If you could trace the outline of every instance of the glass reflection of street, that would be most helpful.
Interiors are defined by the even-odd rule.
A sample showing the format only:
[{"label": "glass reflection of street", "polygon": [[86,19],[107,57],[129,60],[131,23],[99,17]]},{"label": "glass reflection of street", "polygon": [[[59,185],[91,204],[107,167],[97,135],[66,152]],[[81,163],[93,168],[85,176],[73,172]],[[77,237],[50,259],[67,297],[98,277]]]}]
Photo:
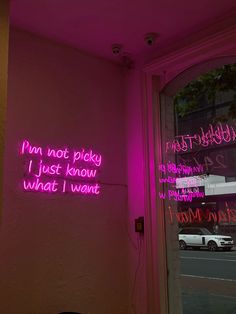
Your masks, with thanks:
[{"label": "glass reflection of street", "polygon": [[212,314],[231,314],[236,313],[236,246],[229,252],[218,251],[216,252],[210,252],[206,250],[201,250],[197,251],[191,250],[180,251],[181,271],[181,279],[184,314],[193,314],[197,313]]},{"label": "glass reflection of street", "polygon": [[[167,261],[169,272],[169,294],[174,301],[170,300],[171,313],[175,313],[175,306],[178,306],[178,298],[182,293],[182,314],[236,314],[236,64],[229,64],[210,71],[199,76],[185,85],[181,80],[181,76],[173,81],[173,85],[165,88],[161,100],[162,150],[162,158],[157,166],[159,174],[158,181],[160,185],[158,196],[164,205],[165,211],[167,251]],[[180,250],[178,251],[176,240],[177,239]],[[177,90],[177,86],[182,86],[181,90]]]}]

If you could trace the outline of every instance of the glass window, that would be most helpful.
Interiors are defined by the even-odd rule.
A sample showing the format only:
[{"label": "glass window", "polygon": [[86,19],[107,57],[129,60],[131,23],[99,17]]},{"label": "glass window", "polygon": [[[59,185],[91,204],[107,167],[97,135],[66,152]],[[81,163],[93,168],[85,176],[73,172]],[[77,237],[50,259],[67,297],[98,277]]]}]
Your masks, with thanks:
[{"label": "glass window", "polygon": [[178,233],[181,234],[189,234],[189,229],[183,229]]},{"label": "glass window", "polygon": [[[184,314],[200,313],[205,314],[231,314],[236,313],[236,250],[235,246],[236,238],[236,64],[222,66],[204,74],[189,83],[174,95],[168,95],[164,92],[161,97],[162,160],[158,167],[160,191],[158,196],[159,201],[163,202],[165,211],[167,252],[169,276],[170,314],[175,314],[179,307]],[[182,296],[178,304],[176,295]]]}]

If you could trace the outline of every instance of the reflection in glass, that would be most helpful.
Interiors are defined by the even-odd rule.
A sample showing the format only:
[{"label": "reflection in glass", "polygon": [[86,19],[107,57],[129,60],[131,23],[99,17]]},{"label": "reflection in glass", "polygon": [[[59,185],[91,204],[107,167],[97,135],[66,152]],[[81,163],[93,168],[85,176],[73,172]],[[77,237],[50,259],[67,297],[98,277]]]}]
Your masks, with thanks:
[{"label": "reflection in glass", "polygon": [[[170,296],[174,296],[178,289],[177,280],[181,282],[182,305],[184,314],[200,313],[204,314],[213,313],[223,314],[228,313],[236,313],[236,251],[234,247],[236,240],[236,64],[226,65],[202,75],[187,85],[174,96],[172,103],[167,96],[162,97],[162,150],[163,156],[162,163],[158,165],[160,189],[158,197],[164,202],[168,250],[169,284]],[[178,264],[177,257],[180,262],[180,278],[177,277]],[[178,244],[180,251],[176,252],[175,240]],[[169,306],[173,314],[175,305]]]}]

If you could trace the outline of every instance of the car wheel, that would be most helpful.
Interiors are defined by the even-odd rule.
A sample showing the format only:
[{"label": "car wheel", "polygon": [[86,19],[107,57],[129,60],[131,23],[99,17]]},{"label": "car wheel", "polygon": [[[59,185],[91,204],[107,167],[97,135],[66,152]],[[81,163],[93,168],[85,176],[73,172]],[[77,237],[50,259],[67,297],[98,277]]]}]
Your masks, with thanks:
[{"label": "car wheel", "polygon": [[211,241],[208,242],[208,247],[209,251],[216,251],[218,248],[217,244],[215,243],[217,242]]},{"label": "car wheel", "polygon": [[187,246],[185,242],[182,240],[180,240],[179,243],[179,248],[182,250],[186,250]]}]

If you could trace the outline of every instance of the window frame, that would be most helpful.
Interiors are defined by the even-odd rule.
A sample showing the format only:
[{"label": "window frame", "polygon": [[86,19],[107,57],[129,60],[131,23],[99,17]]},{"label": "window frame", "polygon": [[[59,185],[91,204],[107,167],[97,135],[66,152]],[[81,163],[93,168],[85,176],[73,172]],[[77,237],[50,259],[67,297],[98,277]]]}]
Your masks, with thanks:
[{"label": "window frame", "polygon": [[[213,32],[208,36],[204,36],[200,39],[189,43],[189,45],[180,48],[173,52],[157,58],[143,68],[143,94],[144,94],[142,115],[143,117],[143,140],[145,169],[144,167],[145,183],[145,225],[146,235],[145,239],[146,251],[146,268],[148,314],[180,314],[181,310],[175,309],[175,300],[169,300],[168,277],[166,232],[164,218],[164,208],[163,201],[157,198],[160,187],[157,183],[159,177],[155,165],[161,161],[161,144],[160,101],[160,95],[164,88],[176,77],[182,73],[182,81],[183,87],[186,83],[186,71],[191,71],[194,78],[196,75],[195,71],[201,72],[201,68],[205,72],[217,65],[236,62],[236,45],[234,44],[236,36],[236,25],[231,26],[225,26],[223,30]],[[172,84],[172,90],[178,87]]]}]

